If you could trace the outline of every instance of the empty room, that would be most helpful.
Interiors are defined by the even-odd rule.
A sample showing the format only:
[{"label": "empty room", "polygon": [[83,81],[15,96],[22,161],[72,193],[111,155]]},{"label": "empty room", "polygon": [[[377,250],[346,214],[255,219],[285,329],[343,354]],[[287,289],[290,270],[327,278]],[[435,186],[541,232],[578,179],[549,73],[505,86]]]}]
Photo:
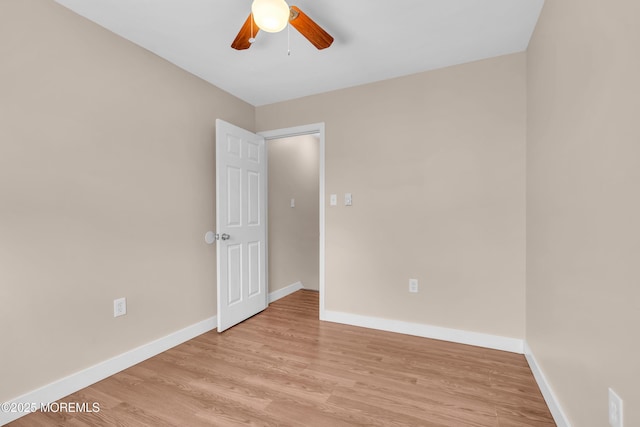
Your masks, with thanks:
[{"label": "empty room", "polygon": [[403,0],[397,1],[277,0],[0,0],[0,426],[175,426],[244,425],[267,426],[519,426],[640,427],[639,363],[640,293],[640,82],[640,3],[629,0]]}]

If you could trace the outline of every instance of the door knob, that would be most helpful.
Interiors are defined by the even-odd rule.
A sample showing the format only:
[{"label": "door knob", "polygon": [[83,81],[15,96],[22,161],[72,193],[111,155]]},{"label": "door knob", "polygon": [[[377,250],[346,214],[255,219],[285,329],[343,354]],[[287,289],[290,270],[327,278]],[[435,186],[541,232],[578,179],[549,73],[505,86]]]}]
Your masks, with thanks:
[{"label": "door knob", "polygon": [[220,236],[222,240],[228,240],[230,237],[231,236],[225,233],[224,233]]}]

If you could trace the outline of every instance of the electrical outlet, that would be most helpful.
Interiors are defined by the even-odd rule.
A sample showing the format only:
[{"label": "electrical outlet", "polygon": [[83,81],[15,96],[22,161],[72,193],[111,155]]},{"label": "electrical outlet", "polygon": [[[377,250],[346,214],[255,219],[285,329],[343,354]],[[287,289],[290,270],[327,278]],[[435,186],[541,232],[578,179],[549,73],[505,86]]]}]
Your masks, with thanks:
[{"label": "electrical outlet", "polygon": [[613,427],[623,427],[623,402],[621,398],[609,387],[608,393],[609,401],[609,424]]},{"label": "electrical outlet", "polygon": [[114,300],[114,317],[118,317],[126,314],[126,298],[120,298]]},{"label": "electrical outlet", "polygon": [[417,293],[418,291],[418,280],[416,279],[409,279],[409,292],[412,293]]}]

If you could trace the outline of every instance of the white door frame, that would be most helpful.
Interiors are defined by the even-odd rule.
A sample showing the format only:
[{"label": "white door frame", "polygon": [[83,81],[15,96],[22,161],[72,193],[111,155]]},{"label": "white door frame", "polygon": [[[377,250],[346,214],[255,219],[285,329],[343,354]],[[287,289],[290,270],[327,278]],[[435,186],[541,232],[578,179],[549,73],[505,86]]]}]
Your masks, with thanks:
[{"label": "white door frame", "polygon": [[[310,134],[319,134],[319,296],[320,300],[319,313],[320,320],[325,320],[325,123],[316,123],[312,124],[299,126],[274,130],[259,132],[257,134],[263,136],[266,141],[266,145],[271,140]],[[269,238],[267,230],[267,248]],[[269,165],[267,161],[267,177]],[[268,204],[268,189],[267,191],[267,206]]]}]

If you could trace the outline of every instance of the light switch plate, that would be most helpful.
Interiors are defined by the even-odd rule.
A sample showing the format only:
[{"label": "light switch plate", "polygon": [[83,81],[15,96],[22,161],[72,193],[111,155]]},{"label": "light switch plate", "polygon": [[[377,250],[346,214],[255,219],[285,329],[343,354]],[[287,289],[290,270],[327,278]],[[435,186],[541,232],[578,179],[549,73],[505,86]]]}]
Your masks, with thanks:
[{"label": "light switch plate", "polygon": [[352,206],[352,194],[350,193],[345,193],[344,198],[344,202],[345,206]]},{"label": "light switch plate", "polygon": [[127,311],[126,306],[126,298],[120,298],[114,300],[114,317],[118,317],[126,314]]},{"label": "light switch plate", "polygon": [[330,206],[337,206],[337,194],[331,194],[330,197]]},{"label": "light switch plate", "polygon": [[295,208],[295,200],[296,199],[292,198],[290,200],[290,206],[291,208]]},{"label": "light switch plate", "polygon": [[609,387],[608,393],[609,401],[609,423],[611,427],[623,427],[623,402],[621,398]]}]

